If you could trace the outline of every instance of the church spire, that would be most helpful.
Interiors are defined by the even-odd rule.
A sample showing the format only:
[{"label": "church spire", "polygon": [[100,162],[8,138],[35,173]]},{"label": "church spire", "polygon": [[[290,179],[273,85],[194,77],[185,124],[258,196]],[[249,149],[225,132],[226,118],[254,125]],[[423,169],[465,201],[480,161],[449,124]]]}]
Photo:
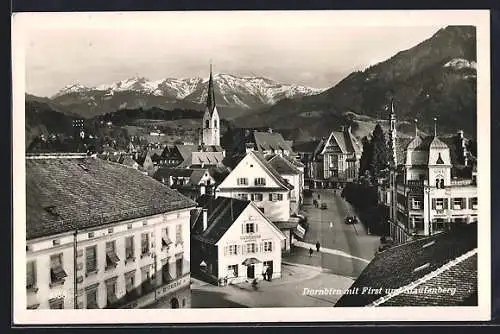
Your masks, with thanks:
[{"label": "church spire", "polygon": [[212,63],[210,63],[210,76],[208,85],[207,102],[207,107],[210,113],[212,113],[215,107],[215,96],[213,80],[212,69]]}]

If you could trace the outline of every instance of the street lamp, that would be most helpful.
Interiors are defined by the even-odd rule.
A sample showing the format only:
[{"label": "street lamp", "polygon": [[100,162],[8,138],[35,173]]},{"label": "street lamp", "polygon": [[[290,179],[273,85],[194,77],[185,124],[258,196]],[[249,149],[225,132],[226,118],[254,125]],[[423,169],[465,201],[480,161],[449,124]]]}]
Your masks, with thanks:
[{"label": "street lamp", "polygon": [[427,208],[428,206],[428,221],[429,231],[429,235],[432,235],[432,228],[431,209],[431,203],[430,192],[431,188],[430,185],[426,184],[424,184],[424,193],[426,194],[428,203]]}]

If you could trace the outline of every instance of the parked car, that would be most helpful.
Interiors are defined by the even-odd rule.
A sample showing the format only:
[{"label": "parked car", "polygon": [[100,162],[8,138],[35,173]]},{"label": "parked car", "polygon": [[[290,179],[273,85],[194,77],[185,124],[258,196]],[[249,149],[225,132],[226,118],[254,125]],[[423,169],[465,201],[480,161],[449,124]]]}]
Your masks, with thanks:
[{"label": "parked car", "polygon": [[322,203],[320,207],[322,210],[327,209],[327,204],[326,203]]},{"label": "parked car", "polygon": [[345,223],[348,224],[357,224],[358,221],[356,217],[354,216],[349,216],[345,218]]}]

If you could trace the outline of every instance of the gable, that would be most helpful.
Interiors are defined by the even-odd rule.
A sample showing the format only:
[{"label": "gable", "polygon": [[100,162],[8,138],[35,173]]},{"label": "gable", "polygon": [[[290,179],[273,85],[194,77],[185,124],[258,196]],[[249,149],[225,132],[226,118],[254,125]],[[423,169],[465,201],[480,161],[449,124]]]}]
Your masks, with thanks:
[{"label": "gable", "polygon": [[[271,172],[268,171],[256,157],[253,153],[249,153],[241,160],[218,187],[219,188],[250,188],[254,187],[254,179],[261,177],[266,179],[265,187],[272,188],[281,188],[286,189],[274,176]],[[248,185],[238,185],[237,178],[247,178],[248,182]]]},{"label": "gable", "polygon": [[256,239],[275,239],[282,240],[286,239],[285,235],[272,223],[267,219],[255,205],[256,204],[250,203],[241,213],[232,225],[228,229],[221,238],[217,241],[216,245],[222,244],[228,242],[241,243],[241,235],[246,223],[252,223],[256,224],[256,231],[255,235]]}]

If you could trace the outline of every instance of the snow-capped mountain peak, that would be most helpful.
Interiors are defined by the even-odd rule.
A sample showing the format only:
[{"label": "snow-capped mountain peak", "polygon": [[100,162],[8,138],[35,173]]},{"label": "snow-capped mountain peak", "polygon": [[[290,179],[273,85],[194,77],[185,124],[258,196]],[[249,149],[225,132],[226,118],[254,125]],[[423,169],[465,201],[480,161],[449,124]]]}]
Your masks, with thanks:
[{"label": "snow-capped mountain peak", "polygon": [[[283,84],[268,78],[253,76],[240,76],[224,73],[216,73],[214,77],[214,84],[216,91],[216,100],[218,105],[248,109],[273,104],[282,99],[318,94],[326,90],[291,84]],[[112,96],[120,92],[132,92],[160,97],[164,97],[168,100],[172,100],[202,103],[206,100],[208,78],[193,77],[189,78],[167,78],[156,80],[150,80],[144,77],[136,76],[109,84],[102,84],[95,87],[90,87],[79,84],[67,86],[57,93],[54,98],[69,94],[90,94],[94,93],[106,96]]]}]

